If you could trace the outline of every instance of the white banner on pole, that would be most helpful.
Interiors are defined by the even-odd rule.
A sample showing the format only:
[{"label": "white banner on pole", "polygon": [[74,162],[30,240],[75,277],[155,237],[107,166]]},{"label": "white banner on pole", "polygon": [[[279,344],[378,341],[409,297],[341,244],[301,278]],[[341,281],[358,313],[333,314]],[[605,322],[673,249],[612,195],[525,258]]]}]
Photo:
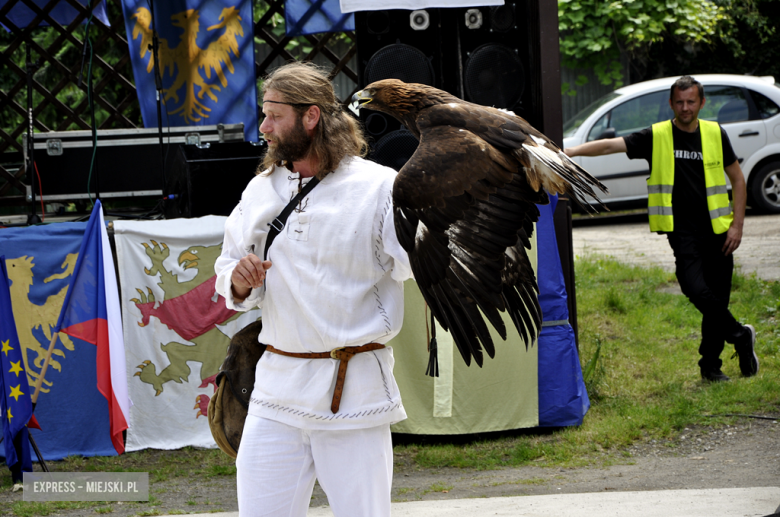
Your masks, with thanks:
[{"label": "white banner on pole", "polygon": [[226,310],[223,298],[215,292],[214,262],[221,252],[225,217],[209,216],[196,219],[178,219],[163,221],[114,221],[114,228],[120,279],[124,335],[127,357],[129,392],[134,405],[131,409],[131,426],[127,436],[127,451],[149,448],[174,449],[186,446],[215,447],[206,418],[208,403],[216,388],[215,379],[233,334],[261,316],[259,309],[243,313]]}]

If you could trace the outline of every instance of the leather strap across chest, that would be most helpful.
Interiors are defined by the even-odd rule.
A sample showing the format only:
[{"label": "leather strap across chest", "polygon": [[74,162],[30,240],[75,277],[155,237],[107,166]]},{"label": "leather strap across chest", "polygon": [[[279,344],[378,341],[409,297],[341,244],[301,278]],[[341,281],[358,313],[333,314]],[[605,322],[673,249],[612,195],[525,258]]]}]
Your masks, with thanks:
[{"label": "leather strap across chest", "polygon": [[285,356],[308,359],[336,359],[340,361],[333,395],[332,399],[331,410],[334,414],[338,412],[342,395],[348,362],[356,354],[385,348],[385,345],[377,343],[369,343],[364,345],[356,347],[344,347],[335,349],[329,352],[313,353],[298,353],[288,352],[277,349],[270,345],[266,345],[266,351]]}]

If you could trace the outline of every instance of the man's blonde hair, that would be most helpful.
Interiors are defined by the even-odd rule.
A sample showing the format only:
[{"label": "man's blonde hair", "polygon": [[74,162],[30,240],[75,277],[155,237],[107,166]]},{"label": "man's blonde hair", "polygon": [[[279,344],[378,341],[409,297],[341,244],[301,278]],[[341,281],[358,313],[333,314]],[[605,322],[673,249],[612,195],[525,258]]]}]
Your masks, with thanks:
[{"label": "man's blonde hair", "polygon": [[[270,90],[278,92],[282,97],[283,101],[295,105],[293,108],[300,117],[312,104],[320,108],[320,119],[312,137],[311,151],[319,160],[319,169],[316,176],[320,179],[337,168],[342,159],[347,156],[365,156],[369,148],[359,121],[343,110],[326,71],[313,63],[292,62],[276,69],[266,77],[262,89],[264,94]],[[281,166],[282,162],[276,162],[267,155],[259,170],[269,169],[274,165]]]}]

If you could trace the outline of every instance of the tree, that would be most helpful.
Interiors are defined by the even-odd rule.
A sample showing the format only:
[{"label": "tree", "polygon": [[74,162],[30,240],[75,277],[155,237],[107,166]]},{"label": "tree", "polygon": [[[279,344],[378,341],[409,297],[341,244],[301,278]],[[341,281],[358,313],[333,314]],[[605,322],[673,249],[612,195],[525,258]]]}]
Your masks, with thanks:
[{"label": "tree", "polygon": [[689,45],[676,49],[673,43],[665,41],[652,47],[648,54],[648,62],[654,65],[643,70],[637,70],[636,80],[641,80],[664,76],[707,73],[729,73],[759,75],[773,75],[780,83],[780,0],[715,0],[730,13],[730,23],[720,25],[720,34],[713,44],[704,46]]},{"label": "tree", "polygon": [[[651,48],[662,42],[672,42],[678,45],[696,45],[714,42],[719,35],[719,27],[731,21],[723,5],[717,5],[707,0],[559,0],[559,27],[561,35],[560,48],[563,64],[572,68],[593,68],[602,84],[620,87],[624,80],[620,61],[621,53],[628,54],[632,67],[646,68]],[[564,85],[564,90],[570,89],[571,85]]]}]

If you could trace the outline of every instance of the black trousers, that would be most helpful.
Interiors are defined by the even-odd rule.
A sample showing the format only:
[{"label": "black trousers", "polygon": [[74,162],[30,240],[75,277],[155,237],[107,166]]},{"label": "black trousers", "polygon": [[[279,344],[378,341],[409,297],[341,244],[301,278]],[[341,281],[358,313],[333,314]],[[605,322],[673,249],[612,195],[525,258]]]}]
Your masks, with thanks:
[{"label": "black trousers", "polygon": [[734,317],[728,309],[733,271],[733,255],[725,256],[722,249],[727,234],[693,235],[673,232],[667,235],[671,247],[674,253],[676,265],[676,275],[682,291],[702,314],[700,356],[699,365],[703,371],[719,370],[722,364],[720,357],[726,342],[734,343],[744,335],[745,329]]}]

